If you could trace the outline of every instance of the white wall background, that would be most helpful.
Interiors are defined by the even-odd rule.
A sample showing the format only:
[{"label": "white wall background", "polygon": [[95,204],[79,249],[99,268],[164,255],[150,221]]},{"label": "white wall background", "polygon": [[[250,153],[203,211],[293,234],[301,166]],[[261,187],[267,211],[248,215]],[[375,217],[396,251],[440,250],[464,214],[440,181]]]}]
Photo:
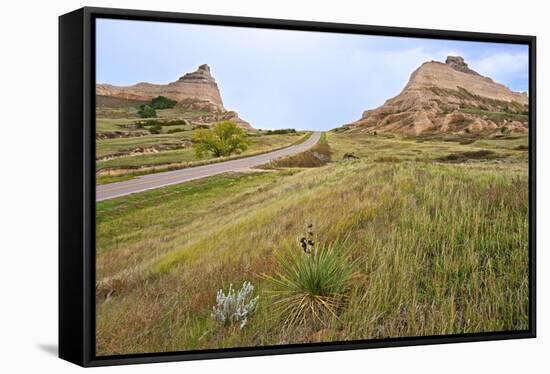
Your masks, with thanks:
[{"label": "white wall background", "polygon": [[439,0],[347,1],[250,0],[150,1],[139,0],[77,1],[59,0],[53,1],[3,1],[0,26],[0,171],[0,373],[37,372],[67,373],[77,371],[78,367],[56,358],[57,334],[57,38],[57,16],[85,5],[305,20],[473,31],[530,34],[538,36],[538,288],[538,339],[459,344],[251,358],[117,367],[94,369],[95,373],[183,372],[188,373],[292,373],[302,371],[307,373],[375,372],[440,373],[493,372],[503,373],[546,372],[550,367],[550,310],[549,277],[550,261],[545,248],[549,237],[550,201],[547,192],[550,187],[550,178],[547,167],[550,162],[550,98],[549,93],[550,29],[544,1],[520,0],[477,1],[467,0],[448,2]]}]

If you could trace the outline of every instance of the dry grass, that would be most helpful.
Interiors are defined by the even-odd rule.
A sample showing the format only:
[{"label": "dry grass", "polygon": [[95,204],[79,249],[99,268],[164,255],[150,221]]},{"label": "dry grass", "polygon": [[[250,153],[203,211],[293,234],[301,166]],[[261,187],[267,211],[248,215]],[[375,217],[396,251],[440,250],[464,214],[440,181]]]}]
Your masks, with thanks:
[{"label": "dry grass", "polygon": [[324,165],[331,160],[332,151],[326,139],[326,134],[322,134],[319,143],[307,151],[272,162],[269,166],[279,168],[304,168],[319,167]]},{"label": "dry grass", "polygon": [[[450,164],[415,161],[418,154],[434,158],[450,153],[479,149],[478,142],[467,146],[454,143],[427,142],[420,144],[399,139],[346,137],[344,133],[328,136],[334,161],[321,168],[287,169],[267,173],[223,175],[97,203],[97,351],[99,355],[265,345],[323,341],[518,330],[528,328],[528,177],[524,151],[512,151],[516,141],[500,142],[484,141],[483,147],[497,151],[502,147],[512,154],[507,163],[495,164],[490,161]],[[332,244],[348,236],[347,248],[356,273],[349,289],[345,290],[346,301],[331,317],[323,318],[322,326],[309,320],[292,329],[283,329],[285,318],[274,312],[276,299],[271,292],[276,289],[264,276],[275,276],[283,270],[274,252],[282,248],[301,250],[298,243],[305,222],[313,222],[320,243]],[[253,282],[260,297],[258,308],[244,329],[220,329],[210,317],[216,291],[246,280]],[[362,158],[352,162],[337,162],[346,151],[357,154]],[[371,162],[377,158],[391,155],[396,161]]]}]

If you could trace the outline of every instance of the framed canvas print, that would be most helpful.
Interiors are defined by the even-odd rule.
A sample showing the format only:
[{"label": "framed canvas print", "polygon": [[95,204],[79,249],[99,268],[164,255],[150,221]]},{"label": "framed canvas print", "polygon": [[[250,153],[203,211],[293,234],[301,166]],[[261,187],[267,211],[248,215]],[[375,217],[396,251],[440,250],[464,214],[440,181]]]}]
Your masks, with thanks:
[{"label": "framed canvas print", "polygon": [[84,8],[59,17],[59,51],[60,180],[59,199],[59,357],[83,366],[92,366],[535,337],[535,36],[510,35],[96,8]]}]

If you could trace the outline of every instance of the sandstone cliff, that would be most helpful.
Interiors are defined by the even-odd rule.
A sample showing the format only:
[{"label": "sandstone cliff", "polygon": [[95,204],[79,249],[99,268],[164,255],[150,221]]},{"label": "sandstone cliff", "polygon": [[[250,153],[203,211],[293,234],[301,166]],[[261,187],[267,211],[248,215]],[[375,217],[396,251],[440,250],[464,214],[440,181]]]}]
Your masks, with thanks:
[{"label": "sandstone cliff", "polygon": [[96,95],[101,96],[114,97],[129,100],[133,100],[148,101],[158,96],[164,96],[176,101],[178,107],[188,110],[203,110],[212,114],[208,116],[213,122],[227,119],[234,120],[239,126],[243,127],[250,128],[250,124],[240,118],[236,112],[232,111],[227,111],[224,107],[219,88],[214,78],[211,74],[209,65],[204,64],[199,66],[197,70],[193,72],[185,74],[176,81],[164,85],[148,83],[144,82],[129,86],[116,86],[109,84],[96,84]]},{"label": "sandstone cliff", "polygon": [[397,132],[413,135],[429,132],[474,133],[482,133],[501,131],[528,131],[528,94],[514,92],[503,85],[470,69],[461,56],[449,56],[445,63],[431,61],[423,64],[413,72],[406,86],[399,95],[386,101],[382,106],[373,110],[365,111],[359,120],[345,126],[356,131],[367,132],[382,131]]}]

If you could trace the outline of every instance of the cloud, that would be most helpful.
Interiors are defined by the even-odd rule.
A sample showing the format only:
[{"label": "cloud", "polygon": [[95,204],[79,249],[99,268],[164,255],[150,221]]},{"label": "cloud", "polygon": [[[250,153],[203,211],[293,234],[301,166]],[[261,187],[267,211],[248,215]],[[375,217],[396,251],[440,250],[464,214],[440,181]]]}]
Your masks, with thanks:
[{"label": "cloud", "polygon": [[444,48],[430,48],[419,46],[399,49],[357,49],[351,54],[349,71],[353,73],[359,71],[363,72],[364,86],[367,90],[364,94],[368,100],[364,102],[365,109],[371,109],[382,104],[388,99],[400,93],[407,83],[412,73],[423,63],[431,60],[444,62],[447,56],[452,55],[461,55],[460,51],[454,49]]},{"label": "cloud", "polygon": [[424,62],[432,60],[444,62],[448,55],[462,55],[472,68],[516,90],[525,90],[528,72],[526,46],[517,45],[409,38],[227,27],[222,26],[188,25],[147,22],[103,20],[98,27],[97,77],[99,81],[116,84],[130,84],[141,81],[167,83],[203,63],[209,64],[221,90],[225,106],[236,110],[256,127],[275,128],[286,127],[328,129],[358,119],[364,110],[375,108],[400,92],[406,84],[412,72]]},{"label": "cloud", "polygon": [[528,75],[529,58],[527,52],[508,53],[510,52],[499,52],[470,62],[470,66],[481,74],[490,77],[499,82],[512,87],[520,85],[523,80],[524,85],[527,83]]}]

